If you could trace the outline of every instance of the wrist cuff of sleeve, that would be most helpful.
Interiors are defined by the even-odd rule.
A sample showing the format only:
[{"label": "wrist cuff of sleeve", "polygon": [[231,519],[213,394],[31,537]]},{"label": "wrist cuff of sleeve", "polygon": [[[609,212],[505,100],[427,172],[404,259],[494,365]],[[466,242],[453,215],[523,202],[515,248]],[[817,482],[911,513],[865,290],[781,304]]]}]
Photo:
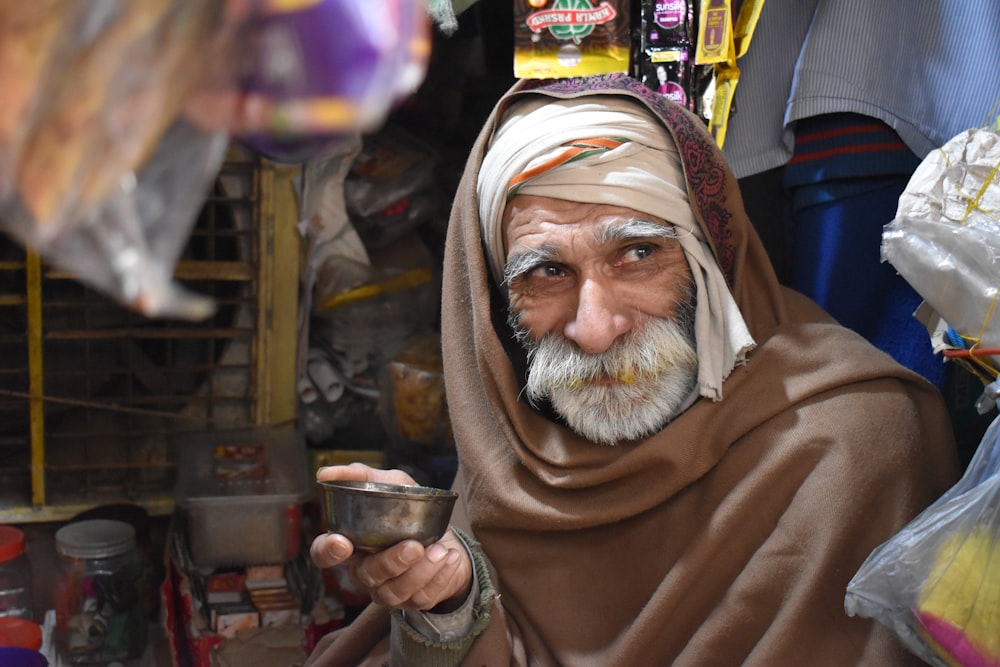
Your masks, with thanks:
[{"label": "wrist cuff of sleeve", "polygon": [[[394,655],[414,657],[422,656],[429,661],[432,653],[442,657],[448,654],[461,657],[466,653],[476,637],[484,630],[490,619],[490,608],[496,595],[489,573],[488,565],[479,545],[473,538],[457,528],[452,528],[454,532],[463,543],[472,559],[474,574],[473,587],[469,597],[460,609],[448,614],[430,614],[430,620],[434,627],[424,629],[416,619],[427,620],[427,612],[405,614],[399,609],[392,610],[392,642]],[[443,627],[438,625],[444,618],[471,612],[471,619],[461,635],[452,627]],[[412,664],[436,664],[437,660]],[[465,606],[471,602],[470,609]]]}]

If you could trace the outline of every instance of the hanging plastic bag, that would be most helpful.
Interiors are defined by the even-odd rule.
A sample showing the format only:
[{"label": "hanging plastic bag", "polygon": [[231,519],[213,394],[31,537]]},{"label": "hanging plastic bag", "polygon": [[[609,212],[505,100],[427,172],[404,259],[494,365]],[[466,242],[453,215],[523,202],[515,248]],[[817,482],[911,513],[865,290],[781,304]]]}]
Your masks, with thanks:
[{"label": "hanging plastic bag", "polygon": [[871,553],[846,588],[845,607],[848,615],[871,618],[891,629],[912,652],[936,667],[993,667],[1000,664],[1000,441],[1000,416],[988,428],[962,479],[894,536]]},{"label": "hanging plastic bag", "polygon": [[188,292],[173,280],[173,269],[223,160],[230,136],[237,135],[271,158],[298,161],[321,154],[335,137],[339,140],[381,125],[392,104],[416,88],[422,79],[430,44],[423,0],[262,0],[254,3],[243,0],[0,0],[0,214],[0,229],[35,251],[47,262],[145,315],[200,319],[212,314],[212,300]]},{"label": "hanging plastic bag", "polygon": [[[900,198],[895,219],[883,229],[882,255],[924,299],[919,315],[931,334],[935,350],[951,357],[970,359],[970,350],[988,379],[996,379],[998,364],[992,359],[1000,346],[1000,319],[997,315],[998,279],[1000,272],[1000,133],[991,128],[974,128],[961,133],[927,156],[912,176]],[[935,332],[950,329],[949,338],[935,338]],[[947,347],[963,353],[951,355]]]},{"label": "hanging plastic bag", "polygon": [[61,0],[18,1],[0,0],[0,87],[5,91],[0,133],[0,228],[40,254],[46,261],[144,314],[201,319],[214,309],[209,299],[188,293],[172,280],[173,267],[187,240],[196,215],[223,160],[228,140],[226,133],[199,129],[182,118],[184,102],[206,83],[205,72],[215,72],[215,66],[198,66],[203,60],[224,59],[235,33],[221,0],[106,0],[83,3]]}]

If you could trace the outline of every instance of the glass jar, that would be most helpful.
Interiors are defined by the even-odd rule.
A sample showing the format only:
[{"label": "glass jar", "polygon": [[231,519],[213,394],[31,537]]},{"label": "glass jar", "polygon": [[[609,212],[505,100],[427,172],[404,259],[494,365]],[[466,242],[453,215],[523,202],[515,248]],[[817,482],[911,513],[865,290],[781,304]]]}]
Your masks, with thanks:
[{"label": "glass jar", "polygon": [[147,623],[142,598],[143,572],[133,527],[125,522],[106,519],[94,519],[70,523],[58,530],[55,537],[58,562],[55,596],[56,617],[55,640],[60,654],[72,664],[105,664],[139,657],[146,648]]},{"label": "glass jar", "polygon": [[12,526],[0,525],[0,617],[16,617],[31,620],[33,616],[32,611],[32,595],[31,584],[32,578],[29,561],[25,549],[25,537],[23,531]]}]

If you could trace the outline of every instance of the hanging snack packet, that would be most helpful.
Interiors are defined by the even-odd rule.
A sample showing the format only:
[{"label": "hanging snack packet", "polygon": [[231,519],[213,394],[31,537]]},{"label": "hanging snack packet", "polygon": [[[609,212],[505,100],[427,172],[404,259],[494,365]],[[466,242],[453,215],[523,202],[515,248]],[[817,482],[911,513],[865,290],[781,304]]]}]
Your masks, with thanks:
[{"label": "hanging snack packet", "polygon": [[204,85],[205,60],[218,57],[226,64],[239,27],[229,21],[219,0],[107,0],[85,3],[49,0],[26,3],[15,0],[0,0],[0,84],[5,92],[4,110],[0,115],[0,229],[33,250],[47,263],[148,316],[175,316],[201,320],[212,312],[211,300],[189,293],[173,280],[173,267],[182,251],[198,211],[224,157],[228,136],[197,129],[180,118],[184,102]]},{"label": "hanging snack packet", "polygon": [[609,73],[628,73],[630,61],[630,14],[628,0],[605,0],[597,4],[587,0],[514,0],[514,73],[517,78],[560,78]]}]

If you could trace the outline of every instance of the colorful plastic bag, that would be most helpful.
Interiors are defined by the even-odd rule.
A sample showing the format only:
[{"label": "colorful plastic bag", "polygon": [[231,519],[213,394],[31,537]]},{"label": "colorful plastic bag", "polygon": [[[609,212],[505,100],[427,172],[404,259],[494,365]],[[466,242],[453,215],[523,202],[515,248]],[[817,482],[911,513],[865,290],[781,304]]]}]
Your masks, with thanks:
[{"label": "colorful plastic bag", "polygon": [[845,607],[848,614],[875,619],[893,631],[912,652],[936,667],[995,667],[1000,664],[1000,441],[1000,416],[989,427],[961,480],[892,538],[872,552],[846,588]]},{"label": "colorful plastic bag", "polygon": [[38,253],[42,259],[144,315],[203,319],[215,309],[212,300],[189,292],[173,280],[173,271],[234,135],[272,160],[303,162],[331,149],[331,144],[379,127],[394,104],[413,91],[423,79],[430,43],[424,0],[117,0],[0,0],[0,229]]},{"label": "colorful plastic bag", "polygon": [[210,300],[188,293],[172,280],[173,267],[185,244],[198,211],[224,157],[228,139],[224,133],[200,129],[182,118],[184,102],[205,84],[203,60],[221,57],[234,42],[234,31],[219,0],[106,0],[83,3],[67,0],[0,0],[0,89],[4,90],[5,117],[0,123],[0,227],[53,264],[144,314],[202,318],[213,312]]},{"label": "colorful plastic bag", "polygon": [[414,92],[424,77],[430,52],[429,22],[424,0],[312,0],[261,0],[246,29],[250,43],[246,68],[239,80],[240,96],[235,134],[257,151],[278,162],[304,162],[323,153],[327,147],[354,133],[369,133],[379,128],[394,105]]}]

